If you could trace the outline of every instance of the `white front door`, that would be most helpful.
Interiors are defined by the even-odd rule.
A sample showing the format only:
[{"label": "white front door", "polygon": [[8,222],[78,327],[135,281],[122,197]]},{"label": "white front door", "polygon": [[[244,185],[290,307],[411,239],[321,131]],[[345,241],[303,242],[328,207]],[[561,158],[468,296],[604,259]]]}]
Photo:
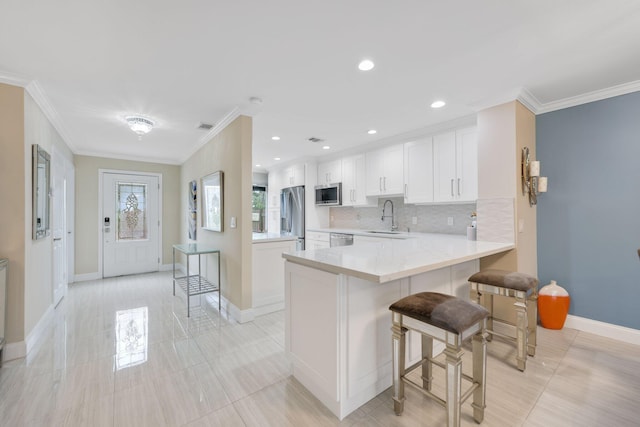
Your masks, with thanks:
[{"label": "white front door", "polygon": [[103,277],[109,277],[155,271],[159,270],[160,221],[159,190],[159,179],[158,175],[130,174],[123,174],[103,172],[102,201],[102,210],[101,221],[103,241]]}]

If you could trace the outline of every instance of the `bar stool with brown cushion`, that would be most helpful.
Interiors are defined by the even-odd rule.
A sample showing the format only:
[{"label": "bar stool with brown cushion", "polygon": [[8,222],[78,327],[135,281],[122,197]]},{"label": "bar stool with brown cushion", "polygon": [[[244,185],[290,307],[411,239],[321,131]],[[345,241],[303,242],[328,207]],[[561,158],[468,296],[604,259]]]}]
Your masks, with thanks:
[{"label": "bar stool with brown cushion", "polygon": [[[538,281],[535,277],[522,273],[493,269],[489,269],[474,274],[468,279],[471,286],[471,299],[475,291],[475,300],[489,310],[490,316],[487,320],[487,331],[490,336],[496,335],[517,342],[517,366],[519,370],[524,371],[526,367],[527,355],[534,356],[536,348]],[[515,312],[516,320],[515,328],[516,332],[515,337],[501,333],[495,331],[493,323],[496,320],[503,323],[511,324],[505,320],[494,319],[493,299],[494,295],[509,297],[514,300],[513,308]]]},{"label": "bar stool with brown cushion", "polygon": [[[447,425],[451,427],[460,425],[461,404],[473,393],[473,415],[476,422],[481,423],[484,417],[486,384],[486,320],[489,314],[487,310],[480,306],[449,295],[430,292],[423,292],[400,299],[389,307],[392,312],[393,396],[395,413],[400,416],[404,408],[404,383],[411,385],[447,408]],[[422,334],[422,357],[420,361],[405,369],[405,353],[406,333],[409,329]],[[446,400],[431,393],[432,371],[432,364],[446,369]],[[462,374],[462,343],[472,337],[473,377]],[[433,339],[443,342],[446,346],[444,353],[446,357],[445,364],[432,360]],[[422,366],[422,386],[407,378],[408,373]],[[461,378],[471,381],[473,385],[461,396]]]}]

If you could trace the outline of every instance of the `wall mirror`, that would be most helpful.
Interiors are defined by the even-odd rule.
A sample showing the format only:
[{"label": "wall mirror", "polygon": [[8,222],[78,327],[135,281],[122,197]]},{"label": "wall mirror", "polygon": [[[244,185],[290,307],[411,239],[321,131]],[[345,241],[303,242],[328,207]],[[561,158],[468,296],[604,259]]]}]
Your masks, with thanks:
[{"label": "wall mirror", "polygon": [[223,171],[218,171],[202,178],[201,192],[202,206],[202,228],[206,230],[221,232],[223,231],[223,183]]},{"label": "wall mirror", "polygon": [[41,239],[50,235],[50,155],[41,147],[37,144],[33,144],[32,149],[32,240]]}]

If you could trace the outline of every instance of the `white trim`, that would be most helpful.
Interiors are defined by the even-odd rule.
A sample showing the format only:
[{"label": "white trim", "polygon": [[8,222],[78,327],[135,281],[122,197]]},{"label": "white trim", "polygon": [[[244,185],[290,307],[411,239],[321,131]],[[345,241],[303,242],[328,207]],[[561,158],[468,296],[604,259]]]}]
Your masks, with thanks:
[{"label": "white trim", "polygon": [[179,164],[181,164],[185,162],[201,148],[213,138],[223,130],[240,115],[240,110],[238,107],[234,107],[219,121],[216,124],[212,129],[203,136],[199,138],[197,142],[191,150],[186,152],[186,155],[181,158]]},{"label": "white trim", "polygon": [[72,152],[76,152],[76,145],[72,143],[72,141],[59,115],[56,110],[50,102],[44,91],[37,80],[33,80],[25,86],[25,89],[34,100],[59,134],[68,147]]},{"label": "white trim", "polygon": [[21,358],[25,357],[27,353],[26,348],[26,341],[18,341],[20,342],[6,343],[4,346],[2,353],[2,360],[7,361]]},{"label": "white trim", "polygon": [[590,92],[576,96],[566,98],[541,105],[536,114],[540,114],[580,105],[605,99],[640,91],[640,80],[622,84],[600,90]]},{"label": "white trim", "polygon": [[79,274],[75,274],[74,277],[74,283],[82,282],[85,281],[89,281],[100,280],[101,278],[100,274],[97,272],[92,272],[94,273]]},{"label": "white trim", "polygon": [[99,278],[103,278],[103,235],[102,231],[103,195],[103,179],[105,173],[157,177],[159,185],[158,194],[158,215],[159,223],[158,246],[158,254],[160,261],[158,264],[158,272],[163,261],[162,233],[163,221],[163,203],[162,195],[163,189],[162,174],[160,173],[137,171],[131,171],[111,169],[106,169],[100,168],[98,171],[99,175],[98,214],[98,272]]},{"label": "white trim", "polygon": [[573,315],[568,315],[564,326],[570,328],[617,340],[631,344],[640,345],[640,330],[635,329],[598,321]]},{"label": "white trim", "polygon": [[244,323],[252,321],[255,319],[256,315],[253,309],[241,310],[233,304],[226,298],[223,296],[221,296],[222,300],[222,305],[226,310],[228,314],[231,318],[235,320],[239,323]]},{"label": "white trim", "polygon": [[47,309],[38,322],[31,331],[26,338],[26,347],[27,355],[35,348],[39,345],[44,341],[45,332],[47,332],[53,323],[54,308],[53,305],[49,305]]},{"label": "white trim", "polygon": [[146,163],[166,164],[175,165],[182,165],[181,161],[174,159],[170,159],[158,157],[154,157],[151,155],[140,156],[125,154],[110,153],[101,151],[87,150],[81,148],[73,153],[76,155],[96,157],[130,161],[136,161]]},{"label": "white trim", "polygon": [[4,71],[0,71],[0,83],[2,83],[14,86],[23,87],[27,86],[30,80],[16,74],[11,73]]},{"label": "white trim", "polygon": [[[173,264],[161,264],[159,268],[160,273],[161,272],[172,271],[173,269]],[[176,269],[179,269],[181,265],[177,264],[176,264]]]},{"label": "white trim", "polygon": [[254,318],[260,316],[271,313],[284,310],[285,306],[284,305],[284,301],[279,301],[281,302],[277,302],[266,304],[261,304],[260,306],[252,308]]}]

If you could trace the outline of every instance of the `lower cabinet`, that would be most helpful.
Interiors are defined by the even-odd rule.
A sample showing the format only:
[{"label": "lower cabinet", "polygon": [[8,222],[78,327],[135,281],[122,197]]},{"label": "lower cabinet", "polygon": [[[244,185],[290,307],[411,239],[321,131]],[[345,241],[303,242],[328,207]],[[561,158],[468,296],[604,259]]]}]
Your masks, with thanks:
[{"label": "lower cabinet", "polygon": [[307,231],[305,237],[305,250],[310,250],[328,248],[330,247],[330,233],[326,232],[317,232]]},{"label": "lower cabinet", "polygon": [[290,240],[288,241],[278,241],[254,242],[252,249],[252,308],[256,316],[273,312],[284,309],[284,285],[285,287],[284,266],[285,261],[282,255],[283,252],[293,252],[296,248],[296,240]]}]

